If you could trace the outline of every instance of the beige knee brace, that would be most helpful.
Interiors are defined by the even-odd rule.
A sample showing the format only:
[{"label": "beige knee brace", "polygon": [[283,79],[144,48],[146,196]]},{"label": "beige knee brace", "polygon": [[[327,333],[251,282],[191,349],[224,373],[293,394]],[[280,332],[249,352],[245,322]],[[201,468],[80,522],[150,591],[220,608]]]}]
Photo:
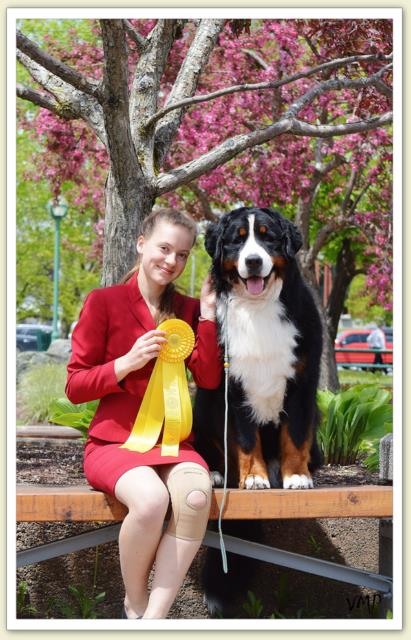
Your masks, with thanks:
[{"label": "beige knee brace", "polygon": [[206,529],[210,510],[212,486],[209,474],[202,466],[191,463],[181,463],[174,468],[169,475],[167,482],[167,486],[171,497],[172,511],[167,529],[167,533],[175,537],[192,541],[202,539]]}]

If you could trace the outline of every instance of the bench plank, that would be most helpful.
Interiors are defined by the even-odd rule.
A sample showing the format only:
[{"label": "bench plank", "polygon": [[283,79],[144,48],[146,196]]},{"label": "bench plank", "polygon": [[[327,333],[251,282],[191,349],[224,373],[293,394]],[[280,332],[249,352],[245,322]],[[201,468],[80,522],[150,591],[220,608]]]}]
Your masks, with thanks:
[{"label": "bench plank", "polygon": [[[309,490],[286,490],[280,489],[252,490],[227,489],[224,519],[292,519],[358,517],[391,517],[393,513],[392,486],[364,485],[362,486],[333,486],[316,488]],[[32,521],[121,521],[127,513],[127,509],[113,497],[85,485],[73,486],[17,485],[17,521],[27,522]],[[223,489],[214,489],[210,515],[210,519],[217,519],[223,496]]]}]

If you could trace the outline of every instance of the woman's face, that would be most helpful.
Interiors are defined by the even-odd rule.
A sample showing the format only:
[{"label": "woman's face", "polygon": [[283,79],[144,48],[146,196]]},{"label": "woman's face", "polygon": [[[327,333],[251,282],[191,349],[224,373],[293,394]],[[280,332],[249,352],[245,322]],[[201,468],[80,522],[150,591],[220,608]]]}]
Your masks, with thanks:
[{"label": "woman's face", "polygon": [[155,226],[152,233],[149,237],[139,236],[137,243],[137,250],[140,257],[140,267],[149,281],[161,286],[165,286],[176,279],[183,271],[193,244],[194,238],[192,233],[188,229],[181,225],[172,224],[161,219]]}]

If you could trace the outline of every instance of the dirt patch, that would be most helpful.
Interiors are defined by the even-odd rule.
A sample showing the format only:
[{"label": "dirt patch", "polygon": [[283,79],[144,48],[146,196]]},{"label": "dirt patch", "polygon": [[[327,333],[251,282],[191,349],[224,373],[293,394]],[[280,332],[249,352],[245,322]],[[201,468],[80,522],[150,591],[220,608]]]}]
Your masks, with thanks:
[{"label": "dirt patch", "polygon": [[[61,604],[71,601],[68,586],[83,586],[89,595],[106,592],[105,600],[96,609],[99,618],[119,618],[122,605],[123,590],[118,559],[118,543],[107,543],[94,548],[28,566],[18,570],[17,582],[27,581],[31,604],[35,609],[34,617],[43,618],[80,617],[73,610],[63,613]],[[300,572],[258,562],[258,570],[251,588],[264,607],[262,617],[268,618],[276,609],[282,617],[324,618],[367,618],[374,614],[369,605],[375,596],[375,592]],[[378,573],[378,519],[339,519],[284,521],[263,521],[265,542],[278,548],[372,571]],[[83,446],[80,440],[55,440],[19,438],[17,450],[17,482],[27,484],[70,485],[83,484],[85,480],[82,467]],[[200,578],[205,549],[201,549],[169,614],[169,618],[209,618],[208,611],[203,603]],[[91,530],[93,526],[89,523],[18,523],[17,528],[17,546],[19,550]],[[333,466],[325,467],[316,473],[316,486],[378,484],[378,475],[361,466],[352,465],[347,467]],[[245,594],[232,617],[249,617],[242,606],[246,599]]]}]

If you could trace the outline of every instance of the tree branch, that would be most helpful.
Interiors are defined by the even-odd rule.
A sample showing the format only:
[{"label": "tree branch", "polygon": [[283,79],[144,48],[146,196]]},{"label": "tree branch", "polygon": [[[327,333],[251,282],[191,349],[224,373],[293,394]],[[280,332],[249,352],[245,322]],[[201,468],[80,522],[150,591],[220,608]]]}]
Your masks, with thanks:
[{"label": "tree branch", "polygon": [[338,78],[325,81],[312,88],[291,105],[284,115],[287,117],[295,117],[301,109],[309,103],[316,97],[328,91],[343,89],[355,88],[362,89],[367,86],[375,86],[377,89],[379,83],[381,74],[387,70],[392,65],[387,65],[378,72],[369,77],[352,80],[345,78]]},{"label": "tree branch", "polygon": [[147,44],[147,40],[140,34],[136,31],[132,25],[128,20],[124,19],[123,22],[124,28],[126,32],[136,45],[139,52],[141,52],[145,48]]},{"label": "tree branch", "polygon": [[318,51],[316,47],[309,36],[305,34],[304,38],[312,52],[317,59],[321,59],[321,56]]},{"label": "tree branch", "polygon": [[[96,99],[74,88],[55,75],[45,69],[19,50],[17,50],[17,59],[28,71],[35,82],[42,86],[46,91],[54,96],[59,106],[58,113],[53,108],[52,112],[65,118],[67,113],[72,113],[74,117],[78,117],[84,119],[94,131],[99,139],[106,145],[107,141],[104,126],[103,115],[101,106]],[[46,107],[46,105],[40,105]]]},{"label": "tree branch", "polygon": [[311,247],[308,251],[305,258],[305,267],[311,268],[314,264],[316,258],[321,249],[326,243],[328,239],[333,233],[342,228],[342,223],[332,222],[323,226],[318,233]]},{"label": "tree branch", "polygon": [[351,168],[351,172],[349,180],[347,186],[345,194],[344,199],[341,206],[341,210],[344,215],[347,211],[347,209],[350,205],[350,201],[352,193],[358,178],[359,177],[358,170],[354,168]]},{"label": "tree branch", "polygon": [[190,190],[196,195],[201,205],[202,210],[204,218],[207,220],[214,222],[217,220],[217,216],[213,212],[211,207],[206,193],[197,183],[193,181],[187,185]]},{"label": "tree branch", "polygon": [[100,22],[104,53],[104,64],[103,95],[102,104],[112,173],[118,189],[126,190],[126,185],[133,186],[141,175],[141,168],[138,163],[130,131],[128,83],[128,61],[124,28],[122,20],[112,20],[104,19]]},{"label": "tree branch", "polygon": [[[272,120],[275,121],[281,115],[282,105],[281,90],[281,86],[273,89],[271,100],[272,104]],[[250,49],[241,49],[241,51],[250,57],[260,66],[265,70],[269,69],[269,64],[258,54],[254,51]],[[281,66],[279,66],[279,77],[282,78],[283,76]]]},{"label": "tree branch", "polygon": [[40,93],[40,92],[19,83],[16,87],[16,92],[17,96],[34,104],[48,110],[65,119],[71,119],[79,117],[69,107],[64,111],[58,102],[50,97],[49,95]]},{"label": "tree branch", "polygon": [[393,94],[391,87],[390,87],[379,78],[376,78],[375,82],[375,86],[379,91],[389,99],[392,100]]},{"label": "tree branch", "polygon": [[355,133],[359,133],[385,126],[392,123],[392,112],[388,112],[380,116],[376,116],[366,120],[359,120],[355,122],[333,125],[313,125],[294,118],[290,119],[291,125],[289,132],[297,135],[311,137],[329,138],[335,136],[347,135]]},{"label": "tree branch", "polygon": [[[363,56],[352,56],[331,61],[317,66],[308,71],[295,74],[276,81],[251,84],[244,83],[223,89],[207,94],[187,98],[171,104],[168,101],[166,106],[150,118],[144,125],[147,129],[170,112],[176,109],[185,108],[189,106],[241,91],[251,91],[269,89],[275,89],[300,79],[309,77],[322,71],[344,66],[358,62],[369,62],[381,60],[381,56],[377,55],[365,55]],[[384,56],[383,60],[389,60],[393,56]]]},{"label": "tree branch", "polygon": [[100,83],[96,81],[88,79],[74,69],[52,56],[42,49],[19,31],[16,32],[17,48],[31,59],[36,62],[50,72],[75,88],[80,91],[95,98],[99,99],[99,91]]},{"label": "tree branch", "polygon": [[344,156],[340,155],[341,154],[336,154],[332,160],[331,160],[324,166],[322,168],[316,169],[321,176],[322,177],[326,176],[326,175],[336,168],[347,162]]},{"label": "tree branch", "polygon": [[100,22],[104,53],[104,67],[103,96],[105,104],[113,100],[117,102],[117,108],[128,115],[128,78],[127,57],[124,32],[122,20],[114,20],[102,19]]},{"label": "tree branch", "polygon": [[283,119],[278,122],[264,129],[245,134],[238,135],[228,139],[210,151],[200,157],[165,174],[161,174],[157,180],[157,194],[160,195],[174,189],[178,186],[185,184],[199,177],[203,174],[225,163],[242,151],[257,144],[261,144],[289,130],[292,124],[290,120]]},{"label": "tree branch", "polygon": [[303,240],[303,251],[307,252],[310,246],[309,239],[309,228],[312,204],[315,196],[316,191],[322,179],[332,171],[346,162],[345,158],[339,154],[336,154],[332,160],[331,160],[325,165],[316,166],[308,187],[304,191],[304,196],[299,198],[297,210],[295,218],[295,223],[299,228],[302,234]]},{"label": "tree branch", "polygon": [[146,45],[135,68],[130,98],[130,111],[131,133],[135,147],[139,149],[139,162],[144,165],[146,174],[154,178],[155,173],[154,164],[154,152],[155,144],[153,132],[148,135],[141,125],[154,114],[158,107],[158,100],[161,78],[164,72],[170,50],[174,42],[179,24],[178,20],[159,19],[151,32]]},{"label": "tree branch", "polygon": [[253,59],[259,66],[265,70],[267,70],[268,69],[270,65],[258,54],[253,50],[251,49],[246,49],[244,48],[240,50]]},{"label": "tree branch", "polygon": [[392,112],[366,120],[351,123],[332,125],[314,125],[291,118],[283,118],[266,128],[230,138],[202,156],[165,174],[161,174],[157,180],[156,194],[161,195],[189,182],[207,172],[225,163],[249,147],[264,143],[284,133],[290,133],[301,136],[326,138],[362,132],[385,126],[392,123]]},{"label": "tree branch", "polygon": [[[223,30],[225,19],[201,19],[192,42],[180,69],[173,87],[167,99],[166,106],[174,105],[192,96],[196,89],[200,74],[204,68],[215,45],[219,34]],[[155,133],[155,146],[158,166],[161,166],[180,125],[185,109],[181,105],[168,110],[166,115],[171,111],[175,111],[164,118]],[[147,131],[160,119],[153,116],[145,125]]]},{"label": "tree branch", "polygon": [[355,199],[350,207],[350,212],[352,215],[355,211],[360,201],[371,186],[371,182],[367,182],[363,189],[361,191]]}]

